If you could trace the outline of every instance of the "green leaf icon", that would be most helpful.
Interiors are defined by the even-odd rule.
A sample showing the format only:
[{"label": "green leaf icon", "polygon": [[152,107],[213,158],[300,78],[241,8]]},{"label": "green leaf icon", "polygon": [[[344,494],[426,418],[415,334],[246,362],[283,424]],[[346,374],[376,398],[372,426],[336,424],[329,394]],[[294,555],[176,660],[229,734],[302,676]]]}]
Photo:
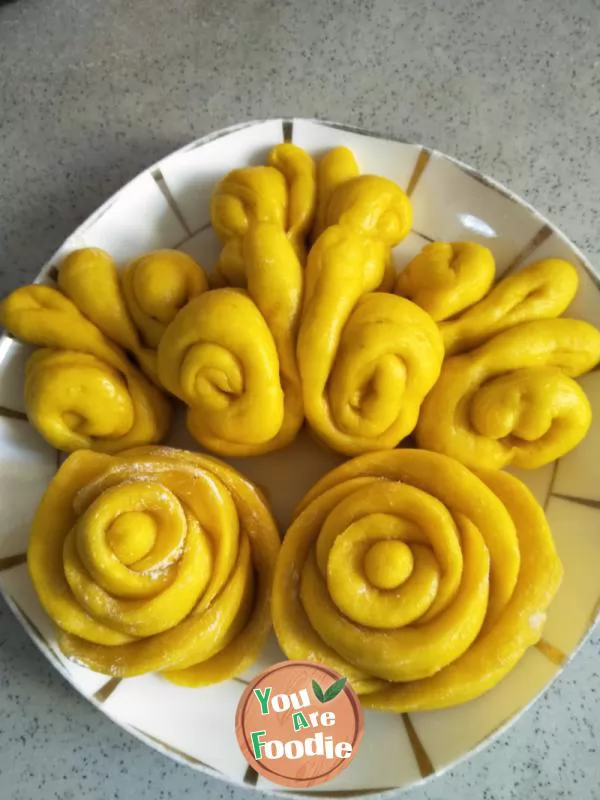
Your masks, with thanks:
[{"label": "green leaf icon", "polygon": [[312,679],[312,686],[313,692],[318,701],[322,703],[326,703],[332,700],[340,694],[344,687],[347,679],[344,677],[337,680],[327,688],[328,689],[324,692],[316,680]]},{"label": "green leaf icon", "polygon": [[320,686],[317,681],[313,679],[312,682],[312,688],[316,698],[323,704],[325,700],[324,694]]},{"label": "green leaf icon", "polygon": [[332,700],[340,694],[344,687],[347,679],[343,677],[334,682],[324,693],[324,698],[323,702],[327,702]]}]

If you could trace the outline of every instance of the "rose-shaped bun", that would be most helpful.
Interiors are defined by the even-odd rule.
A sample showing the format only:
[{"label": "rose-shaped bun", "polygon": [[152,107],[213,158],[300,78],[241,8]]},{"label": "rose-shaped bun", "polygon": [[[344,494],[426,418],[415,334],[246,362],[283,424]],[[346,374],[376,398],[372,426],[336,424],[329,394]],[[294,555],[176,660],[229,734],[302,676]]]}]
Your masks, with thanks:
[{"label": "rose-shaped bun", "polygon": [[28,565],[39,600],[56,625],[60,647],[66,655],[99,672],[124,677],[159,670],[176,683],[194,686],[217,682],[240,673],[255,660],[269,629],[269,596],[279,541],[273,519],[256,489],[231,468],[211,458],[168,448],[144,447],[112,457],[81,450],[67,459],[51,482],[35,516],[28,551]]},{"label": "rose-shaped bun", "polygon": [[193,436],[206,448],[219,454],[231,456],[255,455],[281,448],[294,439],[303,421],[302,396],[295,352],[296,335],[301,305],[303,276],[300,262],[286,233],[274,224],[254,224],[243,238],[244,290],[231,288],[216,289],[195,299],[182,310],[168,328],[159,345],[158,358],[159,375],[164,386],[188,405],[188,426]]},{"label": "rose-shaped bun", "polygon": [[34,352],[27,361],[25,381],[25,408],[32,424],[51,445],[69,452],[83,448],[112,453],[143,444],[159,442],[167,433],[171,419],[171,407],[166,397],[131,364],[122,350],[106,338],[96,326],[80,313],[76,306],[58,290],[42,285],[33,285],[17,289],[0,304],[0,321],[14,337],[43,348]]},{"label": "rose-shaped bun", "polygon": [[324,477],[308,494],[283,542],[277,565],[272,602],[273,623],[280,645],[289,658],[323,662],[349,678],[366,706],[395,711],[423,710],[453,705],[470,699],[493,687],[517,662],[528,647],[540,638],[546,609],[559,585],[562,571],[544,515],[528,489],[512,476],[493,472],[473,473],[454,460],[438,454],[410,449],[368,454],[349,461]]},{"label": "rose-shaped bun", "polygon": [[573,379],[594,368],[600,360],[600,331],[584,321],[561,318],[523,323],[504,331],[470,352],[446,360],[439,379],[423,404],[417,428],[417,440],[420,447],[444,453],[471,467],[499,469],[512,463],[515,467],[536,468],[563,456],[579,443],[588,431],[591,420],[591,407],[583,390]]}]

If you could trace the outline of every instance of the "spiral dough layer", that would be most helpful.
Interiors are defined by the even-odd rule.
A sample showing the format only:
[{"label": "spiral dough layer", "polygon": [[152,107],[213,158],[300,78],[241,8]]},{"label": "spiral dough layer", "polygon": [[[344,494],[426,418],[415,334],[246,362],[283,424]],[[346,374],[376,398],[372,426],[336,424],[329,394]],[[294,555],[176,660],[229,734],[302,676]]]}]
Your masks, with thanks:
[{"label": "spiral dough layer", "polygon": [[256,489],[234,470],[213,459],[184,451],[148,447],[132,450],[115,457],[80,451],[67,459],[51,483],[35,516],[28,552],[28,566],[40,601],[57,626],[59,643],[65,654],[94,670],[115,676],[131,676],[158,670],[178,684],[195,686],[217,682],[239,673],[254,661],[269,629],[269,597],[279,542],[273,519]]},{"label": "spiral dough layer", "polygon": [[544,515],[527,488],[509,474],[489,472],[473,473],[448,457],[423,451],[399,450],[364,455],[344,464],[321,480],[302,502],[299,514],[285,536],[277,566],[272,605],[273,622],[280,644],[289,658],[325,662],[349,678],[367,706],[399,711],[435,708],[465,702],[492,687],[515,665],[527,647],[539,639],[547,607],[557,589],[562,571]]},{"label": "spiral dough layer", "polygon": [[383,241],[354,231],[342,225],[333,225],[324,232],[310,251],[307,265],[304,307],[297,344],[298,364],[302,380],[305,414],[316,434],[334,449],[348,455],[394,447],[414,429],[422,400],[434,384],[439,374],[443,357],[443,345],[437,326],[428,314],[409,301],[391,294],[376,291],[384,279],[388,247]]},{"label": "spiral dough layer", "polygon": [[561,318],[524,323],[498,334],[471,352],[447,359],[437,383],[423,404],[417,428],[418,446],[447,454],[474,468],[501,468],[509,464],[519,467],[536,468],[563,456],[583,439],[591,424],[591,406],[583,390],[573,379],[593,368],[600,361],[600,331],[584,321]]},{"label": "spiral dough layer", "polygon": [[283,230],[270,223],[253,225],[243,238],[244,268],[244,289],[226,287],[206,293],[190,302],[177,316],[168,328],[159,345],[158,368],[163,385],[188,405],[188,426],[193,436],[206,448],[221,455],[238,456],[255,455],[283,447],[295,437],[303,421],[302,396],[295,352],[295,341],[301,302],[303,280],[301,266],[292,244]]},{"label": "spiral dough layer", "polygon": [[171,418],[171,407],[166,397],[131,364],[122,350],[114,344],[59,291],[43,285],[31,285],[16,290],[0,305],[0,321],[17,339],[40,346],[27,361],[25,381],[25,406],[31,423],[51,445],[68,452],[83,448],[112,453],[136,446],[160,441],[168,430]]}]

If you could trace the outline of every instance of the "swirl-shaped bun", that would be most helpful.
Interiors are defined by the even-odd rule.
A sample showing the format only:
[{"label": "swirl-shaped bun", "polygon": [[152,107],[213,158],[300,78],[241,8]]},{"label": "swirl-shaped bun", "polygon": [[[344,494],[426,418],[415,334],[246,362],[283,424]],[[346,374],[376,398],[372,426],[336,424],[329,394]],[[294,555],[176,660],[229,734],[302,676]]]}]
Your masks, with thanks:
[{"label": "swirl-shaped bun", "polygon": [[540,636],[546,609],[558,587],[562,571],[543,512],[525,486],[509,475],[487,472],[476,475],[457,462],[439,454],[410,450],[396,450],[365,455],[348,462],[324,477],[305,498],[296,519],[285,536],[277,564],[272,601],[273,624],[280,644],[288,657],[325,663],[349,678],[366,706],[397,711],[421,710],[453,705],[477,696],[497,683]]},{"label": "swirl-shaped bun", "polygon": [[287,190],[285,178],[279,170],[271,166],[255,166],[233,170],[217,183],[211,198],[211,217],[213,227],[224,242],[244,235],[252,224],[259,222],[270,222],[284,230],[286,222]]},{"label": "swirl-shaped bun", "polygon": [[600,362],[600,331],[586,322],[563,318],[524,323],[504,331],[469,353],[448,359],[435,386],[423,404],[417,428],[417,439],[419,446],[446,454],[473,468],[499,469],[510,464],[518,467],[535,468],[561,457],[579,443],[585,435],[591,422],[591,408],[585,393],[573,379],[590,370]]},{"label": "swirl-shaped bun", "polygon": [[144,372],[159,386],[156,349],[168,325],[187,302],[208,289],[208,282],[203,269],[187,254],[174,250],[160,250],[143,255],[129,264],[120,276],[113,260],[108,253],[96,248],[85,248],[71,252],[60,265],[58,284],[61,291],[74,302],[78,309],[110,339],[134,355]]},{"label": "swirl-shaped bun", "polygon": [[282,230],[286,229],[287,189],[285,178],[276,168],[268,166],[258,166],[238,169],[229,173],[216,185],[211,198],[211,222],[223,245],[218,264],[217,271],[226,285],[235,286],[243,286],[245,278],[245,269],[242,248],[242,239],[252,225],[262,222],[270,223]]},{"label": "swirl-shaped bun", "polygon": [[295,437],[303,421],[302,396],[295,355],[295,342],[302,295],[302,269],[293,247],[285,233],[274,224],[256,224],[251,227],[243,239],[245,291],[231,288],[216,289],[195,299],[180,312],[162,338],[158,353],[159,375],[164,386],[188,405],[188,426],[193,436],[206,448],[223,455],[240,456],[259,454],[283,447]]},{"label": "swirl-shaped bun", "polygon": [[312,222],[316,201],[316,189],[315,166],[312,159],[305,151],[293,144],[287,143],[276,146],[269,154],[269,166],[252,166],[234,170],[226,175],[217,185],[211,198],[211,215],[212,225],[222,241],[223,246],[217,270],[227,285],[239,287],[245,285],[245,270],[243,250],[243,238],[255,224],[269,223],[287,234],[302,264],[305,256],[305,238]]},{"label": "swirl-shaped bun", "polygon": [[529,265],[518,272],[501,280],[486,297],[455,319],[440,323],[440,328],[444,341],[447,356],[456,355],[466,352],[486,342],[493,336],[521,323],[558,317],[568,308],[576,293],[579,281],[575,267],[562,259],[547,259]]},{"label": "swirl-shaped bun", "polygon": [[101,330],[103,334],[124,349],[133,354],[139,365],[154,382],[158,384],[156,353],[142,342],[125,301],[116,265],[109,254],[99,248],[83,248],[71,252],[61,263],[58,276],[58,286],[62,293],[71,300],[82,314]]},{"label": "swirl-shaped bun", "polygon": [[191,300],[208,290],[208,282],[204,271],[187,253],[169,249],[150,252],[136,259],[127,265],[122,275],[123,292],[128,309],[146,345],[155,351],[158,346],[164,333],[179,311]]},{"label": "swirl-shaped bun", "polygon": [[165,396],[130,363],[121,349],[108,340],[96,326],[82,315],[74,304],[57,290],[43,285],[33,285],[16,289],[0,306],[0,321],[11,334],[21,340],[44,348],[33,353],[26,364],[25,405],[30,422],[53,447],[70,452],[84,447],[111,454],[138,445],[159,442],[165,435],[171,422],[171,408]]},{"label": "swirl-shaped bun", "polygon": [[470,242],[432,242],[424,247],[420,253],[411,261],[398,277],[394,289],[395,293],[412,301],[429,313],[435,321],[440,321],[454,316],[478,301],[488,292],[494,281],[495,267],[493,255],[489,249],[478,244]]},{"label": "swirl-shaped bun", "polygon": [[340,183],[334,190],[328,203],[326,219],[328,226],[340,224],[356,232],[364,234],[380,240],[389,248],[394,247],[409,233],[412,225],[412,208],[409,198],[397,184],[384,177],[369,175],[362,175]]},{"label": "swirl-shaped bun", "polygon": [[66,655],[99,672],[124,677],[159,670],[176,683],[193,686],[217,682],[241,672],[255,660],[269,629],[269,599],[279,540],[273,519],[256,489],[231,468],[211,458],[167,448],[146,447],[111,457],[83,451],[69,457],[51,482],[36,514],[28,549],[28,564],[35,589],[45,610],[57,625],[60,645]]},{"label": "swirl-shaped bun", "polygon": [[415,426],[421,402],[438,377],[443,357],[443,346],[437,326],[427,314],[411,302],[390,294],[375,292],[384,278],[389,251],[386,243],[340,224],[327,228],[310,251],[306,271],[305,300],[297,347],[298,363],[302,381],[305,415],[316,434],[334,449],[349,455],[396,446]]}]

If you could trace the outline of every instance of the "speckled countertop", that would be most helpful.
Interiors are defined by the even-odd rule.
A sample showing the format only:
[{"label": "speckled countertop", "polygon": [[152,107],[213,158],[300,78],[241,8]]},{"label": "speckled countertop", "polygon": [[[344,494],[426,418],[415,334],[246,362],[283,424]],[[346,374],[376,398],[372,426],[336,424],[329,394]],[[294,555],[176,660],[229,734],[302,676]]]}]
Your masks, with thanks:
[{"label": "speckled countertop", "polygon": [[[315,116],[355,124],[424,143],[461,158],[502,181],[548,215],[600,266],[600,5],[597,0],[370,0],[302,2],[295,0],[102,0],[20,0],[0,7],[0,289],[2,293],[31,278],[72,229],[117,188],[144,167],[193,138],[240,120],[278,115]],[[0,602],[0,796],[5,800],[103,800],[127,798],[246,798],[251,796],[169,761],[124,733],[68,687],[36,650],[4,604]],[[489,749],[421,789],[406,794],[412,800],[600,798],[600,635],[596,634],[538,704]]]}]

